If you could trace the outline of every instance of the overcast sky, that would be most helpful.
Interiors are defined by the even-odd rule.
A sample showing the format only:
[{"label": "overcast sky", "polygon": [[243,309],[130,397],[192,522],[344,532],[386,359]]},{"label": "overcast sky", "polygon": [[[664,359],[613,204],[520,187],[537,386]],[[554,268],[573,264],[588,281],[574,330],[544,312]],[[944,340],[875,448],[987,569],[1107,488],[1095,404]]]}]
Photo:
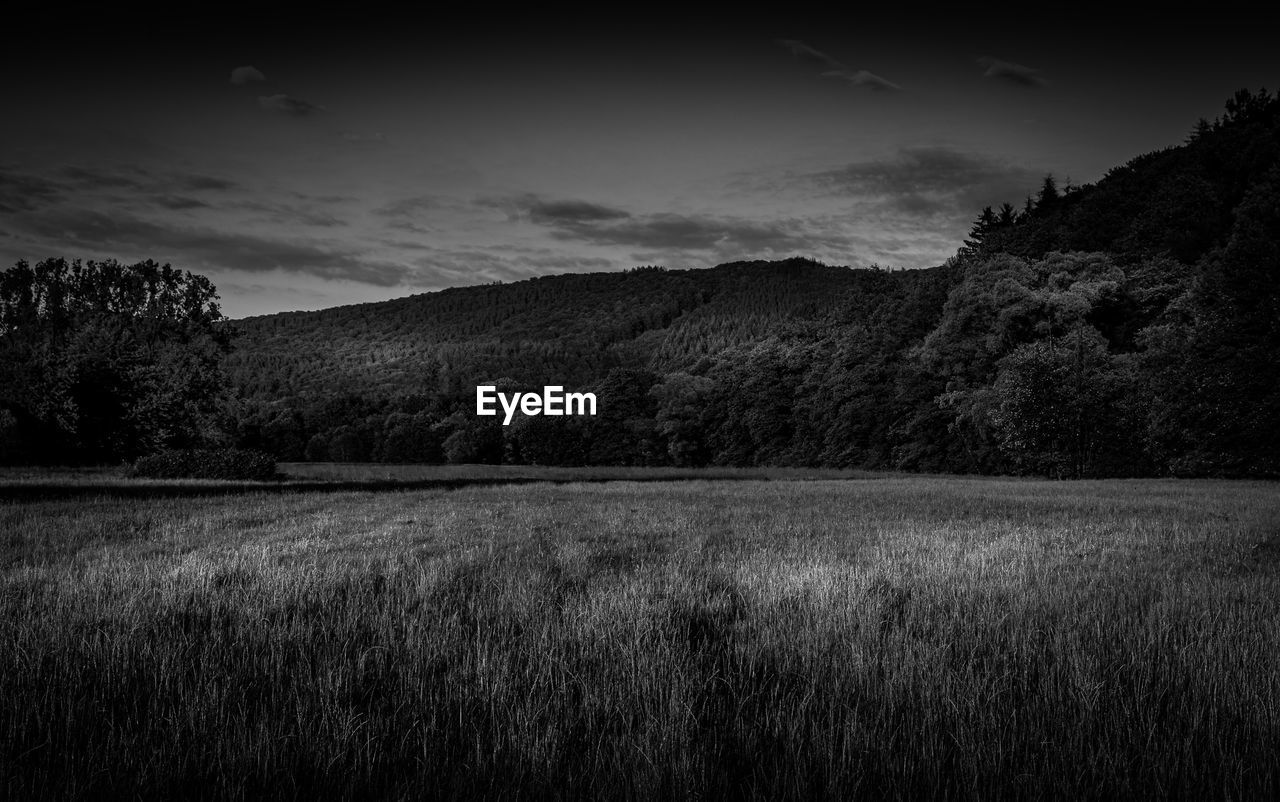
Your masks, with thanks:
[{"label": "overcast sky", "polygon": [[809,256],[834,264],[919,268],[939,264],[954,252],[982,205],[1022,201],[1048,172],[1079,185],[1141,153],[1181,143],[1198,117],[1214,118],[1234,89],[1280,84],[1280,58],[1265,26],[1230,21],[1117,19],[1076,5],[1022,7],[1017,20],[889,14],[834,17],[689,18],[615,5],[560,18],[399,18],[360,4],[326,17],[240,8],[143,20],[124,15],[92,20],[48,16],[9,33],[0,81],[5,105],[0,131],[0,257],[4,265],[54,256],[159,260],[210,276],[230,317],[389,298],[429,290],[555,273],[618,270],[640,265],[704,267],[739,259]]}]

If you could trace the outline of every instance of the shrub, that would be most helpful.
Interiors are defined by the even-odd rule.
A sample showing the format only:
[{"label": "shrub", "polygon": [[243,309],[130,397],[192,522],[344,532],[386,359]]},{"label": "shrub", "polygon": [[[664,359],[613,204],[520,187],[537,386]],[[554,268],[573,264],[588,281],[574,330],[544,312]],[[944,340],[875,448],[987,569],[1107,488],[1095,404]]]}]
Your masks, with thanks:
[{"label": "shrub", "polygon": [[220,449],[199,449],[167,450],[140,458],[131,467],[130,476],[148,478],[186,478],[265,481],[277,478],[275,459],[270,454],[252,450],[224,448]]}]

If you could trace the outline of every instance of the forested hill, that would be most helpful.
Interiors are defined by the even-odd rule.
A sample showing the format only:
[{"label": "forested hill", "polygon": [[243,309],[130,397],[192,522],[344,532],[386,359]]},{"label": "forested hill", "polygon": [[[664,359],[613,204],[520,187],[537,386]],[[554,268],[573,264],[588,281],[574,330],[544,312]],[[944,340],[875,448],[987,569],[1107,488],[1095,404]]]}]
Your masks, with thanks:
[{"label": "forested hill", "polygon": [[[946,265],[919,271],[856,270],[797,260],[726,264],[710,270],[636,269],[622,273],[553,276],[509,284],[461,288],[380,303],[246,319],[229,371],[240,400],[233,412],[238,442],[293,459],[659,464],[809,464],[931,470],[1034,473],[1062,476],[1163,474],[1276,476],[1280,471],[1280,104],[1268,93],[1241,92],[1229,100],[1222,117],[1190,126],[1186,143],[1132,159],[1093,185],[1060,188],[1050,176],[1033,196],[979,212],[970,236]],[[509,427],[474,416],[474,385],[482,382],[513,388],[558,384],[598,392],[601,412],[597,418],[520,418]]]},{"label": "forested hill", "polygon": [[613,367],[679,369],[734,346],[755,342],[775,332],[825,318],[847,293],[876,286],[878,271],[857,271],[795,258],[789,261],[734,263],[707,270],[670,270],[647,266],[620,273],[569,274],[535,278],[515,283],[457,288],[388,301],[252,318],[237,322],[243,335],[230,366],[234,382],[250,397],[274,399],[347,391],[397,394],[447,392],[474,387],[475,381],[500,377],[534,383],[556,379],[567,385],[595,381]]}]

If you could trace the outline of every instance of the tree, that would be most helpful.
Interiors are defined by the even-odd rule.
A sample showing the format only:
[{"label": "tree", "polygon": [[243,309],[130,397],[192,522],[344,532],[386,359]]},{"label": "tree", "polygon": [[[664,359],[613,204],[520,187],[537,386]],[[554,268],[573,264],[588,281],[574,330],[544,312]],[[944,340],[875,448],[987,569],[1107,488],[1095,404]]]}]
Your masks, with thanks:
[{"label": "tree", "polygon": [[383,426],[385,434],[375,456],[378,461],[388,463],[437,463],[442,461],[441,439],[433,429],[430,415],[423,411],[413,415],[403,412],[392,412],[385,420]]},{"label": "tree", "polygon": [[1017,222],[1018,214],[1012,204],[1008,202],[1001,203],[996,219],[996,225],[1002,228],[1010,226]]},{"label": "tree", "polygon": [[540,465],[573,466],[587,464],[589,441],[585,433],[587,419],[571,416],[526,416],[520,415],[504,430],[505,446],[504,460],[508,462]]},{"label": "tree", "polygon": [[1061,194],[1058,189],[1054,176],[1050,173],[1045,175],[1036,200],[1036,209],[1046,211],[1054,207],[1061,198]]},{"label": "tree", "polygon": [[707,464],[711,455],[706,440],[708,402],[717,389],[715,382],[705,377],[681,373],[671,373],[649,391],[657,404],[656,420],[658,431],[665,440],[668,454],[673,464],[680,466],[701,466]]},{"label": "tree", "polygon": [[997,226],[998,219],[991,206],[985,206],[972,226],[968,237],[964,241],[964,247],[970,251],[974,251],[980,248],[990,231]]},{"label": "tree", "polygon": [[[1024,471],[1075,477],[1096,464],[1077,435],[1087,429],[1079,418],[1099,405],[1095,401],[1083,402],[1082,375],[1107,360],[1093,353],[1100,347],[1105,354],[1108,345],[1101,335],[1086,335],[1096,311],[1107,306],[1120,291],[1121,272],[1106,254],[1054,253],[1033,262],[1002,254],[968,265],[962,282],[950,292],[938,324],[914,352],[924,368],[946,379],[946,390],[937,397],[938,404],[953,416],[948,434],[963,445],[968,470],[1003,470],[1005,461]],[[1070,379],[1073,389],[1060,384]]]},{"label": "tree", "polygon": [[658,381],[657,376],[648,371],[629,368],[614,368],[593,388],[599,400],[599,415],[583,420],[582,428],[587,431],[589,441],[588,462],[599,465],[640,465],[657,464],[665,460],[659,445],[655,422],[656,402],[649,392]]},{"label": "tree", "polygon": [[1224,124],[1238,123],[1264,119],[1274,103],[1280,101],[1280,97],[1274,97],[1264,88],[1255,93],[1245,87],[1236,91],[1231,98],[1226,101],[1225,106],[1226,112],[1224,120]]},{"label": "tree", "polygon": [[[217,413],[226,393],[220,363],[230,350],[234,332],[220,314],[215,286],[205,277],[149,261],[126,266],[114,260],[80,262],[53,257],[31,266],[24,260],[0,274],[0,406],[21,424],[20,441],[44,440],[42,451],[45,460],[110,462],[129,459],[164,448],[206,445],[220,438]],[[0,459],[29,458],[32,449],[21,445]]]},{"label": "tree", "polygon": [[1201,140],[1208,136],[1212,131],[1212,127],[1208,120],[1202,117],[1197,120],[1195,125],[1185,141],[1188,144]]},{"label": "tree", "polygon": [[1140,434],[1130,419],[1126,393],[1132,389],[1123,362],[1107,352],[1105,340],[1093,329],[1080,323],[1071,334],[1026,343],[1001,360],[1001,372],[990,389],[988,415],[1001,449],[1015,465],[1025,471],[1060,478],[1135,473],[1141,460]]}]

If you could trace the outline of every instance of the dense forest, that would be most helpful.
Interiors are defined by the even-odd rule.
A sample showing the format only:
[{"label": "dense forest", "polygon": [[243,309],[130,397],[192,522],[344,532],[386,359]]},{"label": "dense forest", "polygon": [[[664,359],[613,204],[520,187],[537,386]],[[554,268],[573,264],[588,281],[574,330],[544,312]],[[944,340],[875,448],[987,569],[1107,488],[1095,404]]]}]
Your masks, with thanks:
[{"label": "dense forest", "polygon": [[[1034,195],[978,211],[968,239],[945,265],[923,270],[849,269],[802,259],[733,263],[702,271],[642,267],[619,273],[574,274],[442,291],[383,302],[235,320],[238,336],[223,366],[230,391],[219,413],[226,444],[266,450],[285,460],[665,465],[809,465],[930,471],[1037,474],[1061,477],[1171,475],[1280,476],[1280,98],[1242,90],[1229,100],[1221,117],[1192,126],[1183,144],[1137,157],[1093,184],[1062,188],[1048,175]],[[551,383],[598,394],[597,417],[517,417],[510,426],[474,414],[476,384],[531,391]]]}]

